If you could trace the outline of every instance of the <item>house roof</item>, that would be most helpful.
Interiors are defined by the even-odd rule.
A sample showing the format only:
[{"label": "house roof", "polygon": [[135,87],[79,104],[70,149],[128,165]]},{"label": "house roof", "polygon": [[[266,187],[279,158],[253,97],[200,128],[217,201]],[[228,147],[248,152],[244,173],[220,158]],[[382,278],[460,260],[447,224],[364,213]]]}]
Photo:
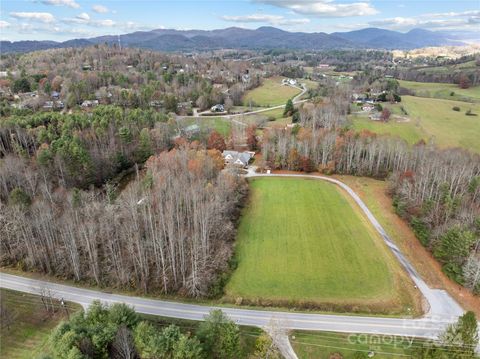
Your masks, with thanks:
[{"label": "house roof", "polygon": [[226,158],[228,157],[230,159],[229,162],[240,163],[246,166],[250,160],[254,155],[254,153],[252,152],[244,151],[246,152],[229,151],[225,150],[222,154],[223,157]]}]

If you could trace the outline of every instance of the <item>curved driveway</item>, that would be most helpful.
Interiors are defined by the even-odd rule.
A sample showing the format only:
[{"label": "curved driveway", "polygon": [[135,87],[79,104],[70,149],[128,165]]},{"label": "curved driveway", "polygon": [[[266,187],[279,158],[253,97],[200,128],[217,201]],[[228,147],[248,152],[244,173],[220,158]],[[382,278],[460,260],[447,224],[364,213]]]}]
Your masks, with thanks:
[{"label": "curved driveway", "polygon": [[407,272],[423,295],[428,305],[427,317],[456,318],[464,313],[463,309],[460,306],[445,290],[433,289],[428,286],[401,251],[398,247],[391,239],[381,225],[358,195],[348,186],[344,183],[334,178],[322,176],[297,174],[258,174],[254,172],[254,168],[250,168],[246,177],[294,177],[307,178],[326,181],[339,186],[354,200],[390,249]]}]

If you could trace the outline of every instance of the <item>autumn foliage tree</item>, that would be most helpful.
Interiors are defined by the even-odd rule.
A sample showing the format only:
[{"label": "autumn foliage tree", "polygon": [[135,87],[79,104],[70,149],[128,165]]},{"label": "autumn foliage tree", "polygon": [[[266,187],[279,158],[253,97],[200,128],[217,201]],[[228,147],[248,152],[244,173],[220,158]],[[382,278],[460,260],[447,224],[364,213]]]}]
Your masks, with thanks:
[{"label": "autumn foliage tree", "polygon": [[469,78],[464,74],[461,74],[459,78],[459,88],[463,89],[467,89],[471,86],[471,82]]},{"label": "autumn foliage tree", "polygon": [[256,151],[258,148],[258,141],[257,137],[256,132],[257,127],[255,125],[251,125],[247,127],[246,132],[246,142],[248,146],[251,151]]},{"label": "autumn foliage tree", "polygon": [[391,116],[391,111],[387,108],[383,108],[382,113],[381,111],[380,119],[385,122],[388,122]]},{"label": "autumn foliage tree", "polygon": [[207,148],[210,149],[215,149],[222,152],[226,149],[226,145],[225,140],[221,134],[214,130],[210,133],[207,143]]}]

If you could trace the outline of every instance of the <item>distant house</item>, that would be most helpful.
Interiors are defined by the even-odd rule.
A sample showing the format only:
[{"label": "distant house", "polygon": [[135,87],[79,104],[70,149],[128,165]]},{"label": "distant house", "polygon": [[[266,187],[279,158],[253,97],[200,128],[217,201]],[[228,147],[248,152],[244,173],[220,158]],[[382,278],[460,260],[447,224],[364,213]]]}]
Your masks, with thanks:
[{"label": "distant house", "polygon": [[54,104],[53,101],[45,101],[44,105],[42,106],[44,110],[45,109],[53,109]]},{"label": "distant house", "polygon": [[191,137],[200,132],[200,128],[199,125],[195,124],[192,124],[182,129],[181,132],[184,136],[189,137]]},{"label": "distant house", "polygon": [[81,107],[84,108],[89,108],[98,106],[99,102],[98,100],[86,100],[82,102]]},{"label": "distant house", "polygon": [[223,112],[225,111],[224,106],[223,104],[217,104],[211,107],[211,112]]},{"label": "distant house", "polygon": [[282,82],[283,86],[284,85],[296,86],[297,85],[297,81],[294,79],[283,79]]},{"label": "distant house", "polygon": [[232,164],[237,166],[246,167],[247,167],[250,161],[254,156],[256,152],[248,151],[240,152],[234,151],[230,151],[224,150],[226,151],[223,151],[222,155],[226,164]]},{"label": "distant house", "polygon": [[362,110],[366,112],[370,112],[374,110],[375,108],[376,107],[370,104],[366,104],[362,106]]}]

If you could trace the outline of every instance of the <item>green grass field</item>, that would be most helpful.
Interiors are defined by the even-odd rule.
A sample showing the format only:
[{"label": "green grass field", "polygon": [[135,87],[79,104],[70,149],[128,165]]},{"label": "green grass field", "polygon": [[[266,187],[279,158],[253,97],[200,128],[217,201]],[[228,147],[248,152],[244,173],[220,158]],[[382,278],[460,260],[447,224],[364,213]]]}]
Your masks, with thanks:
[{"label": "green grass field", "polygon": [[248,302],[264,304],[310,304],[323,310],[341,310],[347,308],[353,311],[404,312],[412,304],[409,296],[400,289],[398,275],[403,272],[367,220],[360,214],[359,210],[335,185],[315,180],[287,178],[252,179],[250,202],[244,213],[239,226],[236,252],[238,266],[226,287],[226,298],[246,300]]},{"label": "green grass field", "polygon": [[246,107],[251,103],[255,106],[267,107],[281,105],[286,103],[288,99],[292,98],[296,95],[301,92],[300,90],[286,85],[282,85],[282,77],[274,77],[265,79],[261,86],[249,91],[244,95],[243,102]]},{"label": "green grass field", "polygon": [[480,86],[472,87],[468,89],[460,89],[457,84],[439,83],[430,83],[407,81],[399,80],[400,86],[415,91],[415,95],[419,97],[428,97],[451,100],[473,102],[480,102]]},{"label": "green grass field", "polygon": [[196,118],[185,118],[180,121],[182,121],[181,125],[185,127],[196,124],[203,130],[207,131],[208,130],[215,130],[225,137],[229,135],[231,130],[231,122],[225,118],[219,117],[208,117],[204,117]]},{"label": "green grass field", "polygon": [[291,343],[296,353],[300,359],[328,359],[332,353],[340,353],[344,359],[354,359],[358,352],[364,353],[365,357],[371,350],[375,353],[374,358],[383,359],[398,359],[412,356],[413,351],[421,345],[421,342],[412,338],[385,336],[380,335],[376,336],[361,334],[351,334],[323,332],[294,331],[290,336]]},{"label": "green grass field", "polygon": [[[8,327],[5,326],[5,318],[2,318],[2,328],[0,332],[0,357],[12,359],[30,359],[42,353],[45,349],[47,345],[47,340],[51,331],[62,319],[66,318],[66,314],[62,310],[51,316],[47,314],[39,296],[32,295],[4,289],[0,289],[1,301],[11,314],[13,318],[12,324]],[[67,305],[71,311],[80,310],[80,306],[68,302]]]},{"label": "green grass field", "polygon": [[[389,134],[401,137],[411,144],[418,142],[422,138],[427,142],[432,141],[442,148],[453,147],[461,147],[475,152],[480,153],[480,141],[478,140],[480,132],[480,104],[474,104],[465,102],[408,96],[403,96],[401,105],[404,107],[411,121],[398,123],[393,120],[387,123],[369,120],[365,115],[352,115],[353,127],[358,130],[366,129],[381,134]],[[465,112],[470,109],[479,116],[466,116]],[[460,111],[452,111],[453,106],[458,106]],[[400,106],[399,103],[393,106]],[[385,105],[386,108],[391,105]]]}]

